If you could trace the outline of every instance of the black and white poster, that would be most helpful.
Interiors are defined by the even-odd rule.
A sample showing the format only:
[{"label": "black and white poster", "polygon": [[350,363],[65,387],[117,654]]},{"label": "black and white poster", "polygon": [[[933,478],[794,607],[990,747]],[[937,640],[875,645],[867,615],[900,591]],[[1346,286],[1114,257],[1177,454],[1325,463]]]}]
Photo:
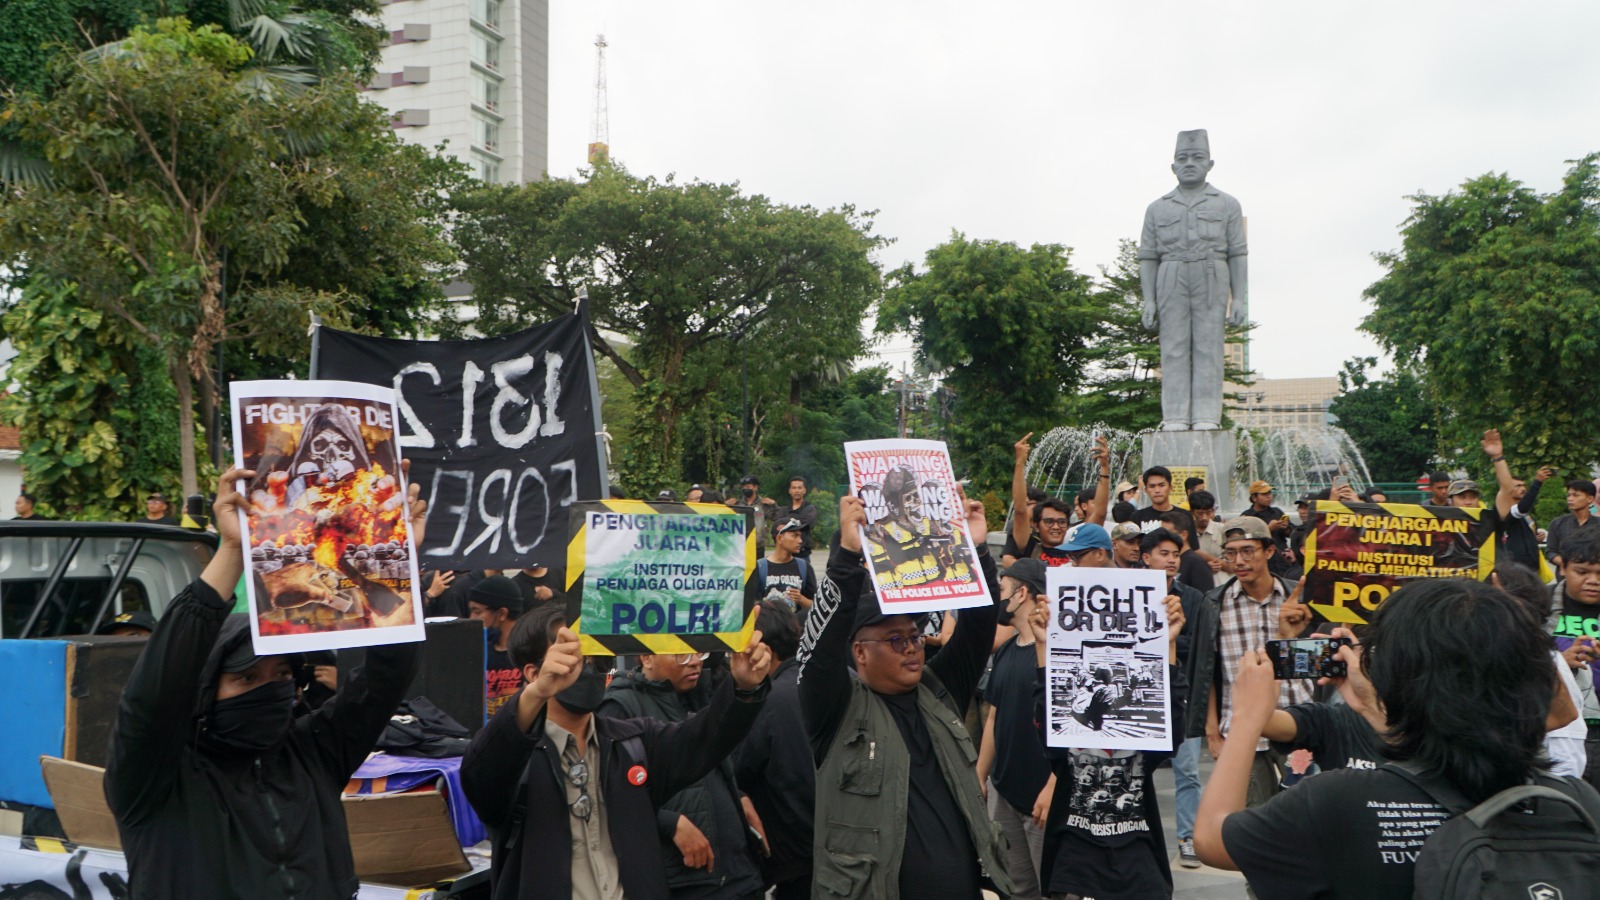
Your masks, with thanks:
[{"label": "black and white poster", "polygon": [[1048,743],[1050,747],[1113,750],[1171,750],[1168,698],[1168,626],[1165,604],[1167,589],[1164,572],[1130,569],[1058,567],[1047,570],[1047,593],[1052,605],[1048,644],[1047,691]]},{"label": "black and white poster", "polygon": [[575,501],[603,499],[606,485],[597,383],[585,317],[580,311],[510,335],[466,341],[415,341],[374,337],[318,328],[313,346],[312,377],[392,386],[396,394],[398,444],[413,467],[408,480],[419,485],[430,512],[420,562],[463,569],[525,568],[539,564],[564,568],[568,509]]}]

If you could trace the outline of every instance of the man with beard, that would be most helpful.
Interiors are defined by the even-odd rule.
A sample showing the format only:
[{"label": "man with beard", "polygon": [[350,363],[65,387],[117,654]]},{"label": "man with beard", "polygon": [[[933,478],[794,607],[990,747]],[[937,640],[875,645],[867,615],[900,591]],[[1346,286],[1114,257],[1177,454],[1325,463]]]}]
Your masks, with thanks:
[{"label": "man with beard", "polygon": [[[413,678],[421,645],[410,643],[371,647],[365,667],[339,685],[337,693],[312,714],[292,720],[295,689],[293,657],[254,655],[247,616],[229,614],[244,560],[238,513],[247,505],[235,485],[256,472],[232,469],[220,478],[214,510],[220,545],[199,578],[170,605],[153,632],[123,692],[113,732],[104,789],[128,859],[131,897],[351,898],[358,888],[341,801],[342,788],[370,751]],[[410,530],[419,543],[424,536],[424,505],[414,484],[409,493]]]},{"label": "man with beard", "polygon": [[564,625],[561,610],[548,606],[522,617],[513,632],[509,650],[527,682],[515,702],[507,703],[474,739],[463,761],[461,787],[492,835],[491,895],[497,900],[576,897],[609,900],[668,900],[670,894],[658,834],[658,809],[675,794],[706,776],[732,752],[753,725],[768,693],[771,653],[756,630],[745,650],[730,657],[731,676],[712,693],[707,707],[680,723],[594,716],[606,692],[606,674],[583,660],[578,635]]}]

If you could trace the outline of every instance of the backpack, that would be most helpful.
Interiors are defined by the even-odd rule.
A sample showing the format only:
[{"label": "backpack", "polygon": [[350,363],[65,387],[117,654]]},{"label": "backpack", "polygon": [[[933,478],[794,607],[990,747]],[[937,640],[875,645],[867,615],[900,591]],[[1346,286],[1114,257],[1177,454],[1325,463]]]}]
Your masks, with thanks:
[{"label": "backpack", "polygon": [[1415,863],[1413,897],[1417,900],[1571,900],[1593,896],[1600,879],[1600,794],[1578,778],[1539,775],[1540,784],[1521,785],[1503,790],[1475,806],[1450,784],[1409,761],[1382,766],[1420,789],[1446,810],[1449,816],[1425,841]]}]

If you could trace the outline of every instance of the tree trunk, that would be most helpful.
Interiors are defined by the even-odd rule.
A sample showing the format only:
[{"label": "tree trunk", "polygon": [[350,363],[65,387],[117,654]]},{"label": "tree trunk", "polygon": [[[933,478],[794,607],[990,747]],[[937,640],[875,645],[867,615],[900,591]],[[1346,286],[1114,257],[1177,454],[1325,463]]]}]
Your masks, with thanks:
[{"label": "tree trunk", "polygon": [[188,365],[182,359],[170,363],[169,367],[178,394],[178,428],[180,443],[181,488],[185,497],[200,493],[199,489],[196,459],[193,384]]}]

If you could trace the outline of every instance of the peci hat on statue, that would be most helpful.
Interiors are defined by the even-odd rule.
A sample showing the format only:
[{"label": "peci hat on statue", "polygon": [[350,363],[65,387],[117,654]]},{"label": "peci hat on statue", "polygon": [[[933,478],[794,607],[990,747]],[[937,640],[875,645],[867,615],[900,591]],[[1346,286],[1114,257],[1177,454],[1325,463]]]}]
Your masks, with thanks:
[{"label": "peci hat on statue", "polygon": [[1206,129],[1197,129],[1186,131],[1180,131],[1177,138],[1175,152],[1181,152],[1187,150],[1199,150],[1209,155],[1209,141]]}]

